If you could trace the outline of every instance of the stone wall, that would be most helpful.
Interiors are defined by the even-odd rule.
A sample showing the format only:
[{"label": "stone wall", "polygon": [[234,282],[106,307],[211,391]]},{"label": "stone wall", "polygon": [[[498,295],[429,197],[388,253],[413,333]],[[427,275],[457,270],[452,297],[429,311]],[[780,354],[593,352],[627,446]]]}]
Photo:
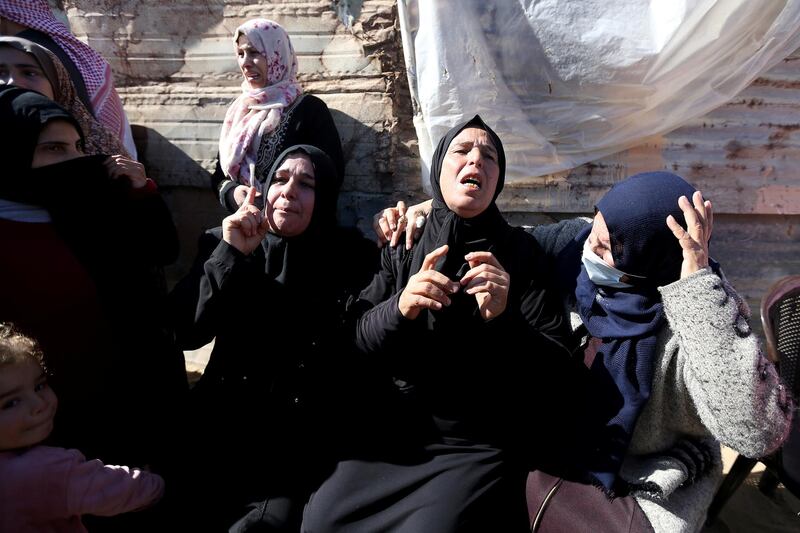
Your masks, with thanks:
[{"label": "stone wall", "polygon": [[340,205],[340,219],[368,230],[373,212],[396,200],[420,194],[418,157],[394,0],[349,2],[355,22],[347,28],[339,17],[337,2],[312,0],[232,1],[199,0],[151,1],[115,0],[68,0],[64,2],[73,32],[103,54],[112,65],[118,89],[133,127],[141,160],[147,165],[150,176],[158,182],[172,207],[185,248],[172,278],[183,272],[194,254],[194,242],[201,229],[218,224],[224,214],[207,184],[215,163],[220,125],[229,104],[240,92],[241,77],[236,62],[232,39],[236,27],[250,18],[264,17],[277,21],[288,30],[298,55],[301,85],[328,103],[340,134],[347,165]]}]

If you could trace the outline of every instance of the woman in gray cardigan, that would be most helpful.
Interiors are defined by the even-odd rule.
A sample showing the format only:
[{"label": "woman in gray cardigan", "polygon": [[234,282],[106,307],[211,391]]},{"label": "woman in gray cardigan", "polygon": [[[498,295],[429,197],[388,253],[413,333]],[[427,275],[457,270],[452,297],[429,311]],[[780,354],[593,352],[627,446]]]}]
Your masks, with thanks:
[{"label": "woman in gray cardigan", "polygon": [[748,323],[750,311],[707,253],[712,224],[712,207],[694,188],[674,173],[657,172],[635,175],[617,184],[598,202],[593,224],[578,218],[531,230],[552,261],[555,279],[559,279],[577,336],[584,338],[578,351],[588,366],[591,384],[587,412],[594,423],[585,426],[591,445],[582,451],[568,480],[538,472],[529,477],[528,493],[531,516],[539,531],[552,531],[592,523],[606,530],[682,532],[699,531],[721,475],[720,443],[748,457],[760,457],[778,448],[790,430],[793,404],[773,365],[764,357]]},{"label": "woman in gray cardigan", "polygon": [[[580,418],[581,436],[570,445],[559,444],[564,464],[531,473],[527,489],[532,528],[539,532],[583,530],[592,525],[605,532],[622,531],[692,532],[700,530],[722,473],[720,443],[748,457],[761,457],[777,449],[789,433],[794,405],[772,364],[765,358],[749,325],[750,311],[707,252],[712,226],[712,206],[685,180],[669,172],[637,174],[617,184],[598,202],[594,220],[574,219],[530,229],[550,260],[552,281],[560,289],[578,344],[574,353],[586,363],[588,377],[581,390],[564,393],[586,395],[586,407]],[[396,222],[426,212],[426,203],[408,209],[389,208],[376,218],[375,228],[381,240],[395,242],[406,227]],[[407,242],[411,244],[413,228],[409,228]]]}]

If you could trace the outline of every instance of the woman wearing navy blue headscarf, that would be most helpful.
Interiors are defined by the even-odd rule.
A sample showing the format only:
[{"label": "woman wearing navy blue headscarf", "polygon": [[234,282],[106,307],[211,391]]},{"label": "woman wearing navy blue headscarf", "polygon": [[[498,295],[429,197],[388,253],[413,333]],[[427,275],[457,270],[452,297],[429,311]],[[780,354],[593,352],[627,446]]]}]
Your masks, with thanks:
[{"label": "woman wearing navy blue headscarf", "polygon": [[720,442],[749,457],[760,457],[779,447],[790,427],[792,404],[772,364],[763,357],[748,324],[749,310],[707,253],[713,218],[711,204],[680,176],[665,172],[637,174],[615,185],[597,204],[593,224],[577,219],[534,229],[534,234],[552,261],[552,276],[583,324],[575,332],[586,340],[576,353],[584,359],[589,375],[582,443],[569,449],[568,467],[559,472],[566,480],[537,471],[530,476],[528,484],[529,513],[537,520],[537,531],[579,530],[589,524],[600,524],[602,531],[646,531],[685,532],[699,530],[721,474]]}]

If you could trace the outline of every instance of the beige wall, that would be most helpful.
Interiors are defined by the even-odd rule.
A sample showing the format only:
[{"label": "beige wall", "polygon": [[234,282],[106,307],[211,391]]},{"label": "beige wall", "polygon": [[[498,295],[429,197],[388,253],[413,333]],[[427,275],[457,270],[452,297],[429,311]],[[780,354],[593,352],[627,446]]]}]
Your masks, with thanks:
[{"label": "beige wall", "polygon": [[[195,239],[201,229],[217,223],[223,214],[206,184],[214,160],[220,123],[227,106],[238,92],[239,80],[230,39],[234,28],[248,18],[263,16],[278,21],[289,30],[300,59],[301,83],[328,103],[340,132],[348,164],[341,205],[342,219],[368,227],[372,214],[387,202],[420,195],[416,144],[394,0],[364,0],[351,30],[341,23],[331,1],[113,0],[64,0],[74,32],[104,54],[112,64],[119,89],[152,176],[160,183],[172,206],[185,244],[181,260],[172,272],[174,278],[184,270],[192,256]],[[500,199],[501,207],[518,224],[546,221],[591,211],[595,200],[616,181],[641,170],[668,169],[683,175],[711,196],[718,212],[712,251],[753,307],[772,281],[783,275],[800,272],[800,56],[794,54],[760,78],[732,102],[669,134],[647,140],[640,146],[561,174],[535,178],[506,189]]]}]

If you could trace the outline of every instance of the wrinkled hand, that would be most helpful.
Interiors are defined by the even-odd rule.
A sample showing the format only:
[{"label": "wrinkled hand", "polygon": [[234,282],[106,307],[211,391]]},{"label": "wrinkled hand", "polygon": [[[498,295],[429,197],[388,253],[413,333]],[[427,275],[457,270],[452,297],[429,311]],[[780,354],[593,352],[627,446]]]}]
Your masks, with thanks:
[{"label": "wrinkled hand", "polygon": [[144,165],[139,162],[121,155],[113,155],[104,160],[104,165],[112,179],[119,179],[121,176],[127,178],[133,189],[138,189],[144,187],[147,183],[147,178]]},{"label": "wrinkled hand", "polygon": [[423,308],[438,310],[450,304],[449,295],[458,291],[460,287],[458,283],[450,280],[447,276],[433,269],[440,257],[445,256],[449,246],[445,245],[426,255],[420,270],[410,278],[399,299],[398,306],[401,313],[406,319],[415,320]]},{"label": "wrinkled hand", "polygon": [[487,321],[497,317],[504,312],[507,304],[508,293],[510,285],[510,276],[491,252],[481,251],[468,253],[465,258],[471,268],[462,278],[460,284],[465,287],[466,294],[475,295],[482,318]]},{"label": "wrinkled hand", "polygon": [[421,217],[425,218],[430,213],[432,201],[430,200],[406,208],[404,201],[399,201],[396,206],[385,209],[373,217],[373,228],[379,240],[379,247],[388,244],[393,247],[399,243],[401,237],[405,232],[406,249],[410,250],[413,246],[414,241],[421,235],[424,225],[417,225],[417,219]]},{"label": "wrinkled hand", "polygon": [[711,201],[704,201],[700,190],[693,194],[692,203],[684,196],[679,197],[678,204],[683,212],[687,226],[685,231],[671,214],[666,221],[668,226],[678,240],[682,249],[683,257],[680,278],[683,279],[697,271],[708,266],[708,243],[711,236],[713,225],[713,213]]},{"label": "wrinkled hand", "polygon": [[256,196],[256,187],[250,187],[244,202],[235,213],[225,218],[222,223],[223,235],[223,240],[244,254],[249,255],[258,247],[266,235],[268,227],[268,221],[263,211],[257,208],[254,204]]}]

